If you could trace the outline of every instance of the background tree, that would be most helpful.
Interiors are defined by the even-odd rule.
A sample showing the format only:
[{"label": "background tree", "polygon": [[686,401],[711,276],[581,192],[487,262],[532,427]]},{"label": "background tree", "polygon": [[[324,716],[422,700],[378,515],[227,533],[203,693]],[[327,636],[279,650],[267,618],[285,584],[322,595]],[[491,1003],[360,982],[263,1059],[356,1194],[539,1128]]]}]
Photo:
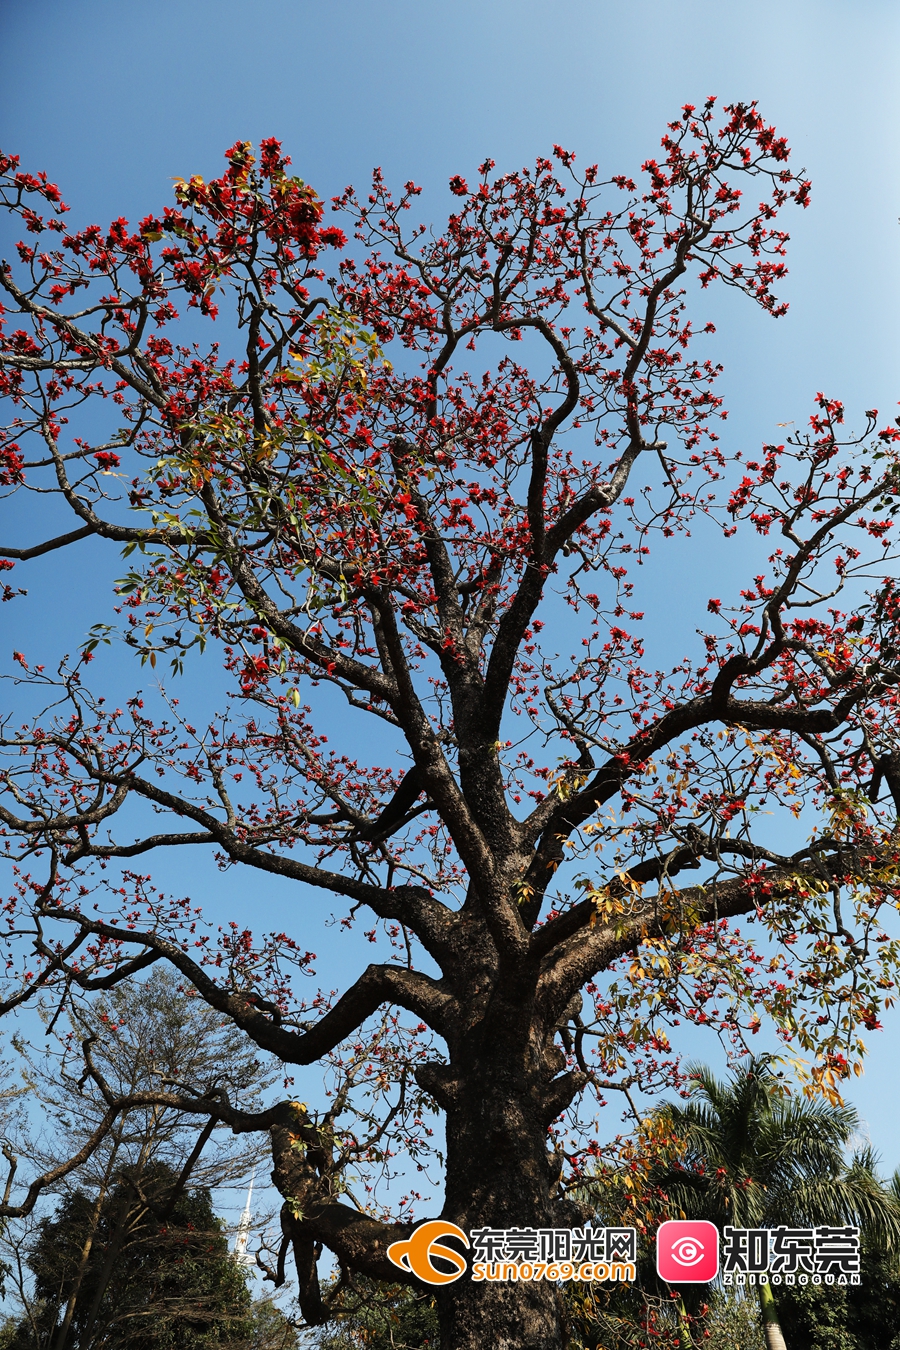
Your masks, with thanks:
[{"label": "background tree", "polygon": [[[2,449],[9,488],[48,491],[72,512],[72,530],[1,551],[9,564],[97,539],[125,549],[133,569],[117,588],[128,640],[152,667],[215,643],[237,694],[235,711],[110,704],[85,686],[87,659],[110,632],[100,625],[79,662],[53,678],[18,654],[24,696],[53,702],[23,731],[8,728],[0,814],[16,869],[6,1010],[40,990],[92,990],[167,960],[206,1002],[288,1066],[328,1060],[369,1095],[356,1122],[350,1086],[324,1117],[289,1100],[259,1112],[173,1090],[122,1097],[88,1064],[111,1115],[152,1102],[268,1135],[307,1322],[328,1318],[315,1267],[323,1243],[347,1270],[396,1281],[386,1245],[409,1232],[409,1208],[386,1219],[346,1196],[346,1174],[422,1144],[426,1099],[445,1113],[447,1218],[466,1227],[569,1224],[578,1215],[559,1188],[576,1184],[597,1147],[589,1094],[665,1081],[669,1027],[685,1015],[741,1036],[765,1009],[817,1059],[814,1081],[833,1093],[893,988],[897,951],[883,914],[897,899],[897,600],[889,569],[895,426],[840,443],[842,407],[821,396],[808,431],[733,468],[713,433],[715,365],[692,352],[696,334],[683,288],[688,274],[737,288],[776,316],[786,240],[774,217],[787,202],[806,205],[810,185],[788,168],[789,147],[751,106],[706,103],[672,122],[640,182],[577,169],[568,150],[517,173],[450,180],[458,204],[443,234],[404,225],[418,189],[393,197],[378,174],[369,196],[335,203],[358,241],[328,280],[324,250],[346,244],[273,141],[232,147],[221,179],[178,184],[175,205],[139,224],[65,231],[58,189],[3,158],[3,197],[28,234],[0,275],[6,305],[0,364],[13,415]],[[163,896],[129,868],[136,857],[188,847],[292,881],[371,913],[380,955],[337,1000],[295,996],[288,976],[309,968],[306,935],[203,929],[193,903]],[[731,605],[713,596],[697,659],[645,670],[631,565],[700,513],[731,531],[745,517],[767,541],[753,579]],[[562,1345],[564,1313],[555,1287],[458,1281],[437,1293],[444,1347]],[[781,946],[770,961],[728,922],[757,914]],[[765,828],[771,810],[798,824],[792,841]],[[205,335],[221,301],[222,349]],[[336,695],[370,734],[335,716]]]},{"label": "background tree", "polygon": [[566,1301],[573,1345],[587,1350],[680,1350],[702,1339],[704,1345],[727,1347],[736,1344],[743,1350],[763,1350],[763,1335],[755,1299],[747,1307],[744,1291],[705,1286],[672,1290],[656,1273],[656,1233],[662,1221],[683,1216],[665,1188],[674,1157],[681,1166],[681,1147],[662,1111],[645,1116],[632,1134],[621,1139],[614,1156],[605,1156],[573,1193],[590,1211],[595,1226],[634,1227],[637,1233],[636,1279],[632,1284],[572,1283],[566,1286]]},{"label": "background tree", "polygon": [[[64,1344],[80,1347],[134,1346],[146,1350],[199,1350],[249,1341],[251,1297],[243,1270],[232,1259],[221,1222],[213,1211],[208,1189],[181,1190],[171,1199],[178,1177],[163,1163],[146,1168],[141,1187],[146,1201],[136,1207],[133,1185],[120,1180],[97,1206],[93,1197],[77,1190],[70,1191],[52,1216],[42,1219],[27,1259],[34,1281],[30,1308],[8,1339],[9,1350],[44,1350]],[[58,1334],[65,1325],[65,1340]]]},{"label": "background tree", "polygon": [[240,1350],[296,1350],[300,1342],[295,1318],[289,1317],[270,1295],[255,1299],[250,1310],[250,1333]]},{"label": "background tree", "polygon": [[441,1341],[434,1295],[402,1285],[389,1286],[362,1277],[355,1281],[352,1291],[347,1291],[333,1322],[316,1334],[313,1343],[319,1350],[435,1350]]},{"label": "background tree", "polygon": [[[862,1277],[860,1285],[843,1288],[823,1286],[785,1287],[780,1290],[778,1314],[788,1342],[817,1350],[895,1350],[900,1343],[900,1257],[895,1249],[887,1249],[877,1238],[864,1241],[861,1261]],[[900,1178],[895,1172],[890,1189],[895,1202],[900,1198]]]},{"label": "background tree", "polygon": [[[727,1225],[744,1228],[802,1227],[846,1223],[860,1226],[873,1246],[896,1251],[900,1241],[900,1212],[894,1196],[879,1183],[870,1153],[858,1154],[848,1166],[845,1153],[860,1122],[851,1106],[788,1096],[767,1055],[737,1066],[728,1083],[720,1083],[704,1066],[693,1069],[691,1099],[684,1107],[670,1104],[659,1112],[681,1151],[673,1167],[656,1166],[653,1181],[671,1205],[670,1215],[710,1219],[722,1230]],[[759,1284],[757,1288],[768,1350],[786,1350],[777,1307],[783,1290],[776,1297],[770,1284]]]},{"label": "background tree", "polygon": [[875,1242],[864,1244],[861,1263],[861,1285],[844,1288],[814,1285],[781,1289],[778,1303],[780,1323],[789,1346],[803,1346],[805,1350],[896,1350],[900,1343],[900,1334],[897,1329],[900,1309],[900,1264],[895,1251],[886,1251]]},{"label": "background tree", "polygon": [[710,1309],[703,1326],[705,1338],[702,1343],[707,1350],[730,1350],[733,1346],[742,1350],[765,1350],[765,1340],[760,1320],[758,1303],[751,1297],[744,1296],[741,1291],[730,1289],[714,1292],[710,1300]]},{"label": "background tree", "polygon": [[[121,1336],[123,1316],[135,1338],[134,1317],[147,1305],[142,1269],[159,1285],[160,1321],[151,1334],[166,1338],[164,1319],[216,1323],[213,1339],[220,1339],[250,1299],[241,1280],[236,1285],[224,1265],[225,1238],[210,1208],[209,1187],[231,1184],[246,1176],[259,1154],[223,1141],[212,1119],[200,1128],[197,1119],[157,1105],[135,1108],[108,1120],[108,1106],[93,1081],[84,1075],[83,1052],[119,1097],[173,1082],[190,1086],[197,1095],[227,1089],[238,1099],[252,1104],[268,1081],[254,1046],[204,1003],[186,992],[171,972],[159,967],[143,980],[116,986],[90,1006],[75,999],[53,1020],[57,1032],[34,1050],[19,1041],[31,1094],[26,1120],[32,1130],[15,1145],[52,1177],[88,1147],[81,1165],[53,1178],[63,1194],[54,1217],[44,1216],[30,1236],[13,1221],[3,1241],[18,1268],[24,1237],[25,1263],[34,1279],[17,1281],[26,1309],[16,1334],[47,1350],[98,1343]],[[216,1317],[203,1309],[204,1281],[216,1306]],[[179,1271],[185,1278],[181,1312],[175,1311]],[[194,1242],[189,1236],[191,1223],[205,1235]],[[193,1198],[186,1197],[185,1185],[193,1177]],[[35,1137],[36,1118],[44,1122]],[[201,1270],[208,1256],[212,1268]]]},{"label": "background tree", "polygon": [[[860,1123],[852,1107],[790,1097],[784,1076],[777,1072],[771,1056],[763,1055],[736,1066],[728,1082],[720,1082],[703,1066],[690,1070],[690,1099],[685,1107],[668,1104],[655,1111],[629,1141],[618,1164],[604,1163],[577,1193],[589,1202],[598,1224],[633,1224],[639,1231],[638,1278],[633,1287],[571,1285],[570,1300],[573,1328],[584,1346],[627,1348],[652,1344],[737,1344],[758,1350],[785,1331],[788,1346],[857,1347],[881,1344],[892,1314],[891,1272],[896,1268],[900,1216],[895,1187],[886,1189],[877,1177],[874,1158],[866,1148],[849,1160],[846,1151]],[[777,1290],[778,1311],[772,1289],[723,1289],[685,1286],[673,1291],[656,1276],[655,1232],[662,1220],[687,1217],[752,1228],[846,1222],[863,1226],[863,1277],[861,1286],[829,1290],[824,1298],[785,1286]],[[788,1309],[787,1328],[779,1328],[782,1304]]]}]

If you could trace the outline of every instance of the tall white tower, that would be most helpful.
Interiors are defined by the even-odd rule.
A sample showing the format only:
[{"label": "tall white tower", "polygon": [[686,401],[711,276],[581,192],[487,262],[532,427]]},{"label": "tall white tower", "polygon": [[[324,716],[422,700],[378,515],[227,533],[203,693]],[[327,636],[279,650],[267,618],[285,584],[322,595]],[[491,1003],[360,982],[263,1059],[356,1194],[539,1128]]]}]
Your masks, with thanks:
[{"label": "tall white tower", "polygon": [[241,1215],[233,1251],[233,1258],[238,1265],[247,1267],[256,1266],[255,1256],[247,1251],[251,1222],[251,1204],[255,1175],[255,1171],[251,1178],[245,1206]]}]

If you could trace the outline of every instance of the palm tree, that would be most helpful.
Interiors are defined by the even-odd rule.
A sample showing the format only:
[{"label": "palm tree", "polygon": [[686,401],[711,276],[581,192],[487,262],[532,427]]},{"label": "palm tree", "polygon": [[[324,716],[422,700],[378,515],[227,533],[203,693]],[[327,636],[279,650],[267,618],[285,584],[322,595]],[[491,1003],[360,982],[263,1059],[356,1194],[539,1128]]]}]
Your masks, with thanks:
[{"label": "palm tree", "polygon": [[[738,1067],[727,1082],[719,1082],[705,1066],[691,1066],[691,1098],[684,1106],[666,1104],[657,1115],[682,1146],[677,1161],[654,1170],[653,1182],[667,1195],[672,1212],[740,1228],[756,1228],[844,1223],[856,1225],[888,1247],[900,1243],[900,1201],[882,1186],[875,1172],[876,1160],[868,1148],[846,1163],[845,1151],[859,1120],[854,1108],[787,1096],[783,1084],[772,1068],[772,1057],[764,1054]],[[768,1350],[786,1350],[771,1286],[760,1283],[757,1288]]]}]

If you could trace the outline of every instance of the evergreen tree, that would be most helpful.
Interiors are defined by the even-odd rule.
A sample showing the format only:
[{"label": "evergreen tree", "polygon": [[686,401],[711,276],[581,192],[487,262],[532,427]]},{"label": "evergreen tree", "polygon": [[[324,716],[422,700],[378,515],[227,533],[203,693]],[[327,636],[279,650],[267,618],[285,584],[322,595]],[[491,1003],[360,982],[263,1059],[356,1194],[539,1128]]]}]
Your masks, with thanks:
[{"label": "evergreen tree", "polygon": [[[143,1199],[125,1178],[104,1198],[94,1221],[95,1201],[82,1191],[71,1191],[60,1203],[53,1215],[41,1221],[27,1262],[34,1277],[34,1306],[9,1337],[6,1350],[34,1350],[55,1347],[72,1287],[80,1275],[80,1294],[71,1323],[69,1343],[81,1350],[129,1346],[129,1350],[201,1350],[250,1338],[251,1298],[244,1275],[232,1259],[220,1220],[214,1214],[208,1189],[181,1191],[167,1215],[167,1198],[177,1180],[174,1173],[162,1163],[143,1179]],[[80,1270],[86,1236],[93,1224],[93,1239],[84,1271]]]},{"label": "evergreen tree", "polygon": [[[13,1343],[39,1350],[70,1350],[91,1345],[182,1346],[219,1343],[237,1316],[245,1319],[251,1298],[239,1270],[227,1256],[227,1240],[211,1208],[211,1190],[243,1175],[256,1156],[244,1144],[225,1141],[208,1125],[200,1131],[194,1117],[154,1105],[139,1105],[119,1114],[97,1148],[63,1184],[54,1213],[42,1215],[31,1233],[14,1223],[2,1241],[14,1261],[19,1309],[6,1330]],[[105,1092],[139,1094],[168,1079],[191,1085],[195,1092],[218,1090],[237,1100],[254,1101],[267,1079],[252,1046],[205,1004],[190,996],[170,972],[157,968],[147,977],[114,988],[91,1007],[72,999],[64,1018],[49,1023],[57,1036],[35,1051],[18,1041],[33,1102],[32,1117],[44,1123],[40,1136],[21,1140],[18,1149],[52,1169],[61,1150],[83,1145],[97,1130],[107,1111]],[[97,1078],[77,1078],[70,1065],[79,1042],[89,1044]],[[145,1330],[140,1319],[151,1306],[155,1315]]]},{"label": "evergreen tree", "polygon": [[808,1350],[900,1350],[900,1262],[895,1252],[886,1251],[870,1241],[863,1250],[861,1285],[844,1288],[826,1285],[785,1288],[779,1292],[779,1315],[787,1343]]},{"label": "evergreen tree", "polygon": [[436,1350],[440,1343],[437,1311],[433,1296],[405,1286],[385,1286],[364,1278],[357,1278],[334,1322],[320,1333],[315,1342],[316,1350]]},{"label": "evergreen tree", "polygon": [[[668,1195],[672,1217],[708,1218],[719,1226],[760,1227],[849,1223],[861,1225],[871,1241],[892,1249],[900,1236],[900,1213],[895,1196],[883,1188],[875,1173],[873,1156],[868,1152],[858,1155],[848,1168],[844,1152],[859,1121],[853,1107],[784,1096],[784,1087],[772,1069],[770,1056],[762,1056],[735,1070],[729,1082],[719,1083],[706,1067],[695,1068],[691,1100],[684,1106],[667,1105],[660,1112],[683,1150],[673,1166],[658,1168],[653,1181]],[[759,1285],[758,1291],[768,1350],[786,1350],[772,1287]],[[850,1350],[837,1339],[827,1350]],[[778,1307],[785,1301],[783,1288],[778,1295]],[[802,1336],[794,1344],[807,1345]]]}]

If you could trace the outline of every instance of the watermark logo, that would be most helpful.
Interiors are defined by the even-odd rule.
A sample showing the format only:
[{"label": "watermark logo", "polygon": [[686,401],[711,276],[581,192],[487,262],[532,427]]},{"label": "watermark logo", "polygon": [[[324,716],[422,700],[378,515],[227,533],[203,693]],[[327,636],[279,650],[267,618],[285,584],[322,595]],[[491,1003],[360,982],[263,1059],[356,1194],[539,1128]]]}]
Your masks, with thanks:
[{"label": "watermark logo", "polygon": [[[469,1241],[465,1233],[457,1226],[447,1221],[435,1220],[419,1225],[408,1239],[391,1244],[388,1248],[387,1254],[392,1263],[428,1284],[437,1286],[452,1283],[466,1273],[467,1263],[464,1257],[455,1250],[445,1245],[441,1240],[450,1237],[455,1238],[468,1248]],[[439,1269],[433,1263],[434,1257],[454,1267],[452,1272]]]},{"label": "watermark logo", "polygon": [[557,1283],[569,1281],[633,1282],[636,1277],[637,1234],[634,1228],[585,1227],[573,1229],[553,1228],[484,1228],[472,1230],[473,1260],[472,1281],[530,1282],[545,1280]]},{"label": "watermark logo", "polygon": [[634,1228],[585,1228],[472,1228],[472,1280],[530,1281],[551,1280],[555,1285],[568,1280],[597,1281],[632,1281],[636,1278],[637,1234]]},{"label": "watermark logo", "polygon": [[660,1278],[669,1283],[708,1283],[716,1278],[719,1268],[719,1234],[715,1224],[705,1221],[669,1220],[660,1225],[657,1236],[657,1270]]},{"label": "watermark logo", "polygon": [[860,1263],[860,1229],[854,1226],[821,1226],[814,1228],[796,1228],[780,1225],[773,1229],[747,1229],[725,1226],[722,1257],[723,1283],[727,1285],[801,1284],[856,1285],[861,1284]]},{"label": "watermark logo", "polygon": [[[475,1228],[469,1236],[451,1221],[431,1220],[417,1226],[408,1239],[391,1244],[387,1254],[393,1264],[431,1286],[453,1283],[468,1272],[473,1282],[634,1282],[636,1278],[637,1234],[635,1228],[588,1226],[581,1228]],[[723,1228],[721,1258],[722,1282],[726,1285],[860,1284],[860,1229],[850,1226],[799,1229],[780,1225],[773,1229]],[[720,1266],[720,1235],[716,1224],[702,1220],[669,1220],[658,1228],[656,1261],[659,1277],[669,1284],[707,1284],[718,1278]],[[447,1245],[447,1238],[471,1251],[471,1264],[461,1252]]]},{"label": "watermark logo", "polygon": [[434,1219],[419,1226],[408,1239],[390,1245],[387,1254],[392,1263],[430,1285],[448,1284],[460,1278],[469,1269],[463,1255],[444,1244],[447,1238],[454,1238],[472,1250],[471,1277],[473,1281],[530,1282],[546,1280],[557,1283],[569,1281],[633,1282],[636,1277],[637,1234],[634,1228],[585,1227],[578,1229],[546,1228],[473,1228],[470,1241],[460,1228],[449,1222]]}]

